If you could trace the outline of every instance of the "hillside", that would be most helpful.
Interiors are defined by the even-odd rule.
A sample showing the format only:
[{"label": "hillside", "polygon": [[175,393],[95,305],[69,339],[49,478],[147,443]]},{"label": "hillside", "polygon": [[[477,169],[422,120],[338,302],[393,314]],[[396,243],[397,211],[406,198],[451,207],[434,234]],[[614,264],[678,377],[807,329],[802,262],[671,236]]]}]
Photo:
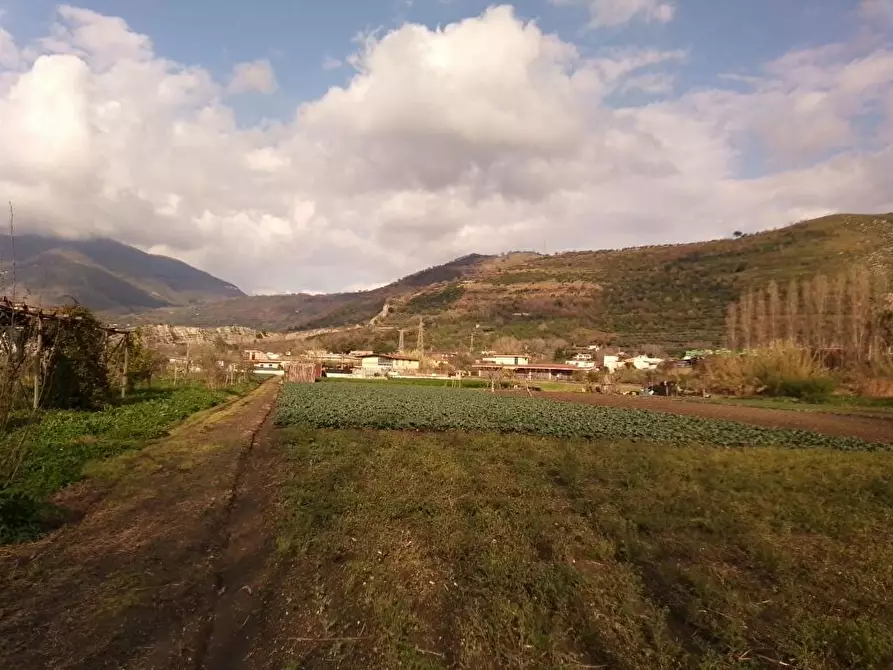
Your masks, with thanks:
[{"label": "hillside", "polygon": [[95,310],[118,315],[170,305],[184,305],[195,302],[216,300],[244,295],[237,287],[176,259],[146,253],[135,248],[106,238],[71,240],[33,235],[20,235],[15,237],[14,248],[8,236],[0,240],[0,262],[4,271],[3,291],[11,293],[13,256],[15,260],[16,294],[31,303],[52,305],[69,302],[72,297],[82,304]]},{"label": "hillside", "polygon": [[686,244],[542,255],[471,256],[412,275],[382,288],[360,293],[247,297],[182,309],[156,310],[139,316],[141,322],[166,322],[211,326],[235,324],[280,330],[332,327],[368,322],[387,300],[391,314],[376,321],[377,333],[352,331],[352,342],[395,337],[396,328],[413,327],[423,315],[428,325],[427,343],[436,348],[467,346],[472,330],[481,334],[478,342],[505,334],[522,339],[561,339],[580,342],[597,332],[617,334],[613,341],[625,345],[655,344],[667,347],[719,343],[722,337],[724,307],[745,289],[764,285],[771,279],[779,281],[834,272],[857,263],[893,268],[893,215],[834,215],[744,237]]}]

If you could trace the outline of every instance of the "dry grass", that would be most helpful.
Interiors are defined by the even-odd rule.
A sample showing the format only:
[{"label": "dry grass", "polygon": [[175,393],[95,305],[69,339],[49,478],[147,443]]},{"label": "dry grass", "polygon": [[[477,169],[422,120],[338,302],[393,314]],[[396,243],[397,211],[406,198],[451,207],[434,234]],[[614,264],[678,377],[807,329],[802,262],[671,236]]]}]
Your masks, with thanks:
[{"label": "dry grass", "polygon": [[283,580],[300,613],[294,620],[292,667],[645,668],[886,668],[893,662],[893,566],[889,559],[893,546],[893,464],[885,454],[771,449],[732,450],[461,433],[434,434],[288,429],[281,434],[291,463],[278,546],[295,570]]}]

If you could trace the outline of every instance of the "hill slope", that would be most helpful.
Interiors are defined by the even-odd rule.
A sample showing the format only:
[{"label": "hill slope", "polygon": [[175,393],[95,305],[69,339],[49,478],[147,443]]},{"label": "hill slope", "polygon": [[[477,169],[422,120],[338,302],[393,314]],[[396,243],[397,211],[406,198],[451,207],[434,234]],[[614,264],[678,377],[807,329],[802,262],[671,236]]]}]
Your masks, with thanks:
[{"label": "hill slope", "polygon": [[70,300],[69,295],[88,307],[109,313],[122,314],[170,305],[185,305],[193,302],[215,300],[244,295],[238,288],[180,261],[168,257],[148,254],[130,246],[105,238],[70,240],[33,235],[23,235],[15,237],[15,249],[7,236],[0,240],[0,260],[5,271],[3,285],[4,292],[11,292],[13,255],[15,260],[16,293],[30,302],[53,305]]},{"label": "hill slope", "polygon": [[497,257],[473,255],[414,275],[373,291],[340,294],[246,297],[185,309],[157,310],[140,315],[140,322],[165,322],[212,326],[235,324],[278,330],[332,327],[367,322],[388,302],[391,314],[376,321],[378,331],[414,325],[422,315],[429,325],[427,341],[434,347],[453,348],[466,344],[472,330],[519,337],[583,340],[594,331],[616,334],[618,343],[630,345],[652,343],[667,346],[720,343],[725,306],[748,287],[763,287],[771,279],[781,282],[822,273],[830,274],[858,263],[893,268],[893,215],[834,215],[736,239],[602,251],[574,252],[550,255],[512,254]]}]

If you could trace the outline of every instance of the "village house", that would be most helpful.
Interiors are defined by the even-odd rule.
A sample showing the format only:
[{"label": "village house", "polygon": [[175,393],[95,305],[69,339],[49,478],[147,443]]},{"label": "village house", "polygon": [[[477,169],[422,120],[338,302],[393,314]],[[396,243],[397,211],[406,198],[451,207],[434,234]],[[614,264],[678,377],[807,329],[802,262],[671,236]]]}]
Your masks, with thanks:
[{"label": "village house", "polygon": [[565,364],[583,370],[594,370],[597,366],[592,354],[584,353],[580,353],[565,362]]},{"label": "village house", "polygon": [[375,354],[368,354],[359,357],[360,363],[359,372],[365,376],[379,374],[417,372],[420,368],[420,361],[416,358],[403,355]]},{"label": "village house", "polygon": [[624,360],[625,364],[639,370],[656,370],[658,366],[662,363],[664,359],[651,357],[644,355],[638,355]]},{"label": "village house", "polygon": [[530,360],[529,356],[517,354],[491,354],[482,358],[481,361],[484,364],[488,364],[500,366],[507,366],[528,365]]}]

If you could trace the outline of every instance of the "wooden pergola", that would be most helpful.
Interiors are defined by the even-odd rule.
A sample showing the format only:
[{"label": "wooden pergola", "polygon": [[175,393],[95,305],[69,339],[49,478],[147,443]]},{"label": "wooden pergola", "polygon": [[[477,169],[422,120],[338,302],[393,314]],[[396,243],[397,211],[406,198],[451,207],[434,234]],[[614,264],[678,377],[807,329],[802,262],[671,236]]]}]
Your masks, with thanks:
[{"label": "wooden pergola", "polygon": [[[6,326],[15,326],[17,321],[27,321],[34,325],[36,333],[36,346],[33,395],[33,408],[38,410],[41,388],[41,372],[40,357],[43,346],[43,324],[49,321],[63,323],[74,323],[82,320],[81,316],[71,314],[67,310],[60,308],[47,309],[31,306],[23,302],[13,302],[3,295],[0,299],[0,322]],[[119,346],[123,346],[123,359],[121,369],[121,397],[125,398],[128,381],[129,348],[132,334],[136,332],[136,328],[128,327],[121,328],[116,325],[104,325],[99,328],[104,331],[107,336],[121,336]]]}]

